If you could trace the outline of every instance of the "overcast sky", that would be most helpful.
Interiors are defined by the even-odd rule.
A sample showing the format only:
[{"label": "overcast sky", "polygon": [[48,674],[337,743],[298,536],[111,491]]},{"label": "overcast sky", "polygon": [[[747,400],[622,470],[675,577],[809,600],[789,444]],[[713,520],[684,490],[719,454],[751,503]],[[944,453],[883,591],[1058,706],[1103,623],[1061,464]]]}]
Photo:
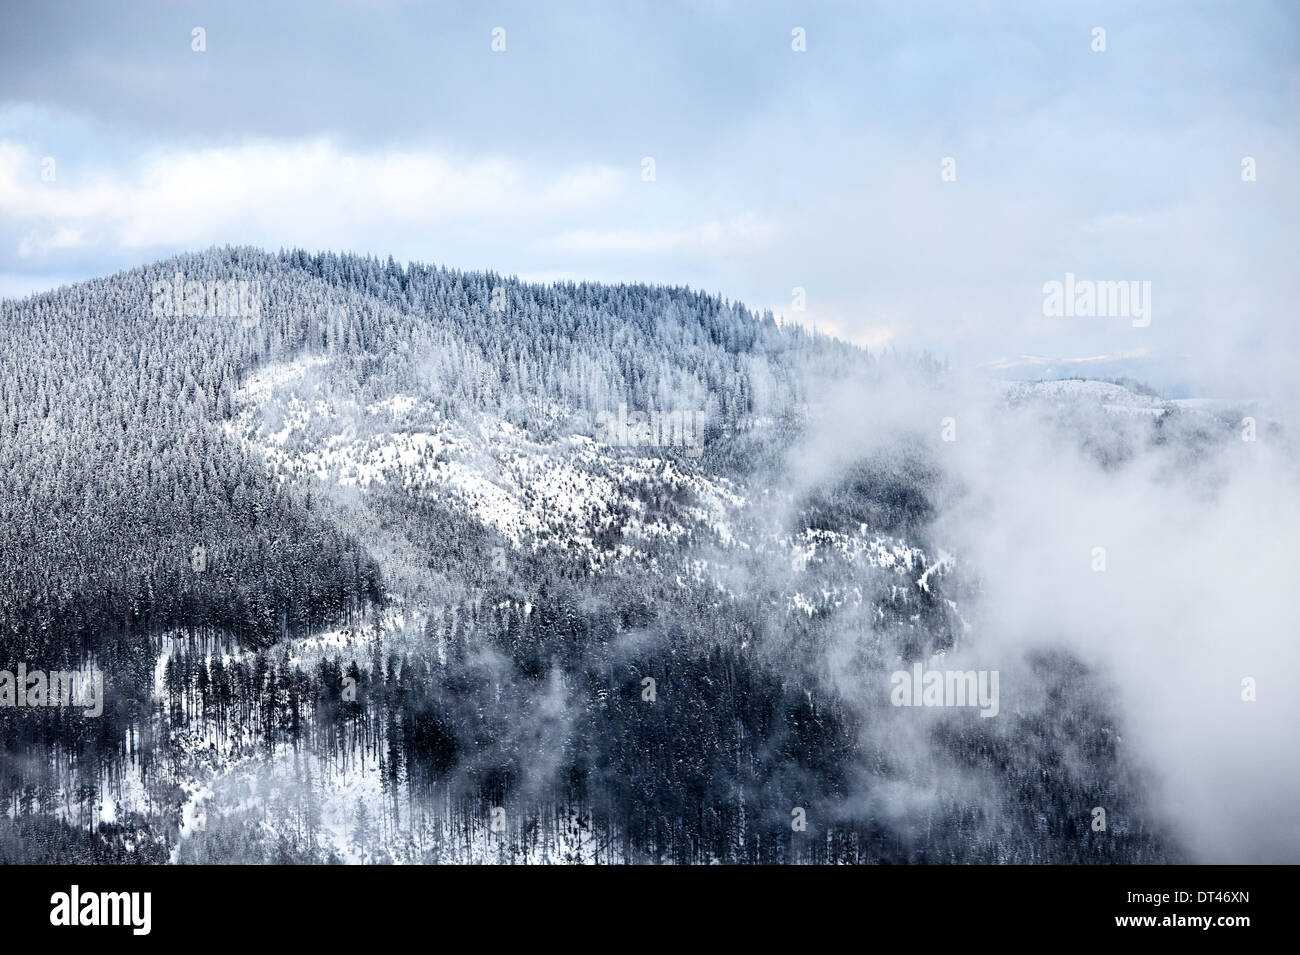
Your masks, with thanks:
[{"label": "overcast sky", "polygon": [[[662,3],[158,2],[2,3],[0,30],[0,295],[15,295],[217,243],[344,249],[543,279],[637,280],[691,284],[874,347],[926,348],[965,367],[1021,357],[1131,356],[1146,370],[1225,394],[1288,386],[1300,351],[1296,270],[1300,6],[1282,3]],[[1070,272],[1082,279],[1151,281],[1151,321],[1043,316],[1043,285]],[[1244,158],[1254,159],[1255,182],[1242,181]],[[794,310],[794,288],[805,289],[806,311]],[[505,50],[493,51],[493,29],[503,28]],[[944,158],[955,160],[955,181],[943,179]],[[793,50],[795,28],[803,28],[807,50]],[[206,50],[195,52],[194,28],[203,28]]]}]

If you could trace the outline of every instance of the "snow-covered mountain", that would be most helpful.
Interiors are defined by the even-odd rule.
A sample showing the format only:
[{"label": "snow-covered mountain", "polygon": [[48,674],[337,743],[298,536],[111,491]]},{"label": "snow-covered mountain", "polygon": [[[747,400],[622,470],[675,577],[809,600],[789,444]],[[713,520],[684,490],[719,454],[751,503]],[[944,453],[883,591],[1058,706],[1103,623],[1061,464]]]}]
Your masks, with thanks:
[{"label": "snow-covered mountain", "polygon": [[[1104,678],[1066,650],[1019,655],[1000,672],[1032,676],[1036,690],[1003,699],[998,720],[963,705],[919,711],[892,699],[891,676],[920,667],[974,670],[990,624],[977,610],[988,568],[970,566],[944,526],[945,507],[969,493],[944,457],[946,437],[899,435],[832,470],[809,469],[820,393],[866,382],[906,403],[894,380],[942,390],[942,371],[926,361],[879,362],[860,350],[688,290],[640,286],[526,285],[510,279],[358,258],[219,249],[3,305],[0,457],[12,479],[3,500],[4,648],[15,665],[90,660],[106,671],[111,704],[97,723],[51,711],[0,710],[7,748],[5,854],[31,859],[49,832],[77,833],[62,859],[202,861],[1025,861],[1175,859],[1183,850],[1149,802]],[[1113,384],[1079,380],[999,383],[990,396],[997,414],[1065,418],[1091,452],[1093,429],[1129,451],[1169,440],[1203,449],[1226,439],[1232,417]],[[180,273],[183,283],[248,282],[257,307],[238,314],[157,310],[156,290]],[[1102,834],[1090,825],[1100,791],[1115,822]]]}]

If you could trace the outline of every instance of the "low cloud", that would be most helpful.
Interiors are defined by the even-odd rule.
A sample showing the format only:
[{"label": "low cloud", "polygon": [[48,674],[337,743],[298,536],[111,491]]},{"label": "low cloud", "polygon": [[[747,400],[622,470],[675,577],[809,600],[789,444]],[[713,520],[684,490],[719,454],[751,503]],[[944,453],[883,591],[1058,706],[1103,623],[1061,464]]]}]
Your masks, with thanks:
[{"label": "low cloud", "polygon": [[[1242,440],[1239,414],[1169,411],[1166,420],[1116,404],[1116,393],[1097,383],[1071,382],[1008,408],[1001,387],[982,380],[931,386],[900,376],[827,388],[816,399],[824,414],[796,453],[795,492],[834,479],[856,460],[919,449],[942,477],[929,489],[937,510],[927,529],[931,544],[957,556],[957,575],[977,586],[960,603],[961,616],[972,624],[963,646],[981,664],[1003,670],[1002,713],[1033,712],[1035,687],[1026,685],[1022,662],[1033,653],[1062,650],[1085,664],[1113,691],[1121,745],[1145,775],[1150,811],[1199,862],[1283,862],[1300,858],[1300,769],[1295,760],[1300,699],[1291,682],[1300,665],[1294,622],[1295,541],[1300,540],[1300,470],[1284,431],[1260,421],[1258,440]],[[924,736],[876,741],[909,765],[932,767],[917,782],[942,783],[941,758]],[[1066,725],[1068,713],[1047,710],[1068,738],[1097,728]],[[904,805],[925,799],[921,791],[898,795]],[[1253,680],[1255,699],[1246,700],[1246,679]]]}]

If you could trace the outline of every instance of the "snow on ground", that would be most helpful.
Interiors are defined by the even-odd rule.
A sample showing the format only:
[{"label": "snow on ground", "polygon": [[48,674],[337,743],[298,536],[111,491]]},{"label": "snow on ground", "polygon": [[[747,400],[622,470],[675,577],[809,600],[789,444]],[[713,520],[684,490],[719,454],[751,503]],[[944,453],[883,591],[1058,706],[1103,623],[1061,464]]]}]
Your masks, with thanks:
[{"label": "snow on ground", "polygon": [[[785,595],[789,610],[807,614],[867,599],[850,574],[838,584],[822,582],[811,570],[832,557],[836,566],[881,569],[898,577],[885,600],[898,600],[950,569],[954,558],[943,553],[932,563],[920,549],[861,525],[852,533],[808,529],[795,535],[768,532],[748,541],[735,537],[736,519],[750,502],[725,478],[686,471],[677,462],[643,453],[602,447],[579,435],[541,446],[510,424],[486,418],[466,423],[449,421],[416,395],[396,395],[363,408],[335,409],[318,395],[298,393],[319,358],[263,369],[238,392],[238,414],[227,426],[230,435],[264,456],[267,466],[285,482],[309,477],[341,486],[391,485],[462,507],[518,547],[530,547],[549,534],[588,549],[594,561],[639,559],[638,539],[679,539],[703,533],[724,555],[730,550],[769,555],[810,585]],[[182,859],[185,844],[210,824],[210,813],[249,813],[274,837],[277,825],[300,825],[305,777],[309,777],[319,817],[318,844],[350,863],[365,862],[354,844],[358,805],[364,805],[373,826],[388,825],[375,842],[392,862],[418,861],[444,830],[447,816],[436,809],[412,819],[402,783],[397,793],[385,792],[377,765],[370,761],[331,767],[305,752],[283,747],[270,756],[237,726],[222,734],[215,730],[175,732],[176,770],[171,777],[183,796],[175,815],[181,836],[171,861]],[[426,608],[404,608],[400,605],[366,628],[342,628],[291,641],[284,649],[292,665],[310,668],[325,654],[364,659],[374,633],[393,635],[423,624]],[[531,850],[527,862],[593,859],[589,820],[573,818],[556,840]],[[157,807],[137,773],[105,786],[102,821]],[[649,569],[681,584],[714,583],[723,594],[735,597],[724,583],[728,567],[690,553],[671,569],[650,561]],[[459,839],[454,861],[494,861],[501,840],[485,825],[467,843]],[[155,690],[162,699],[167,663],[180,637],[164,639],[155,668]],[[623,539],[600,552],[591,535],[610,526],[617,513]],[[670,497],[672,504],[651,507],[640,493]],[[228,664],[243,652],[219,649]]]},{"label": "snow on ground", "polygon": [[[412,395],[397,395],[345,413],[315,395],[305,398],[294,388],[320,360],[270,367],[252,377],[236,396],[241,411],[226,428],[233,437],[262,456],[281,481],[311,476],[325,483],[366,488],[379,482],[463,507],[486,525],[499,531],[515,548],[531,546],[544,537],[566,537],[594,551],[590,535],[609,524],[616,508],[631,511],[623,536],[677,540],[699,527],[730,543],[730,514],[745,501],[727,479],[682,471],[672,460],[603,447],[580,435],[539,446],[511,424],[485,416],[469,422],[446,420],[429,402]],[[642,502],[627,496],[625,489],[641,482],[684,492],[688,502],[678,509],[687,523],[644,518]]]}]

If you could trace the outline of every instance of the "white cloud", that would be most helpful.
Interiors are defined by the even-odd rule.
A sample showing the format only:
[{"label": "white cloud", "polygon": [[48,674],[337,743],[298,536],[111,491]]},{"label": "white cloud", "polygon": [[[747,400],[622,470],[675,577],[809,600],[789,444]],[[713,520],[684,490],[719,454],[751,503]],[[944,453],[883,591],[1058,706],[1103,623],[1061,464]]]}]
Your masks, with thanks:
[{"label": "white cloud", "polygon": [[40,181],[40,158],[20,144],[0,142],[0,216],[18,226],[20,256],[28,257],[55,250],[101,245],[128,248],[237,242],[350,246],[361,236],[476,219],[502,226],[541,222],[605,205],[619,193],[619,177],[608,167],[590,166],[566,169],[550,177],[538,176],[505,159],[454,160],[428,151],[346,154],[326,139],[308,142],[246,144],[239,147],[157,152],[127,173],[91,167],[72,176],[65,163],[56,182]]},{"label": "white cloud", "polygon": [[880,352],[896,342],[898,331],[894,326],[877,324],[849,317],[827,310],[792,313],[785,307],[768,306],[784,322],[800,325],[808,329],[832,336],[875,352]]},{"label": "white cloud", "polygon": [[647,256],[681,254],[713,255],[752,252],[769,246],[776,239],[777,229],[773,223],[754,214],[749,213],[724,220],[712,220],[687,226],[608,230],[582,228],[566,231],[543,242],[548,250],[576,256],[599,258],[611,256]]}]

